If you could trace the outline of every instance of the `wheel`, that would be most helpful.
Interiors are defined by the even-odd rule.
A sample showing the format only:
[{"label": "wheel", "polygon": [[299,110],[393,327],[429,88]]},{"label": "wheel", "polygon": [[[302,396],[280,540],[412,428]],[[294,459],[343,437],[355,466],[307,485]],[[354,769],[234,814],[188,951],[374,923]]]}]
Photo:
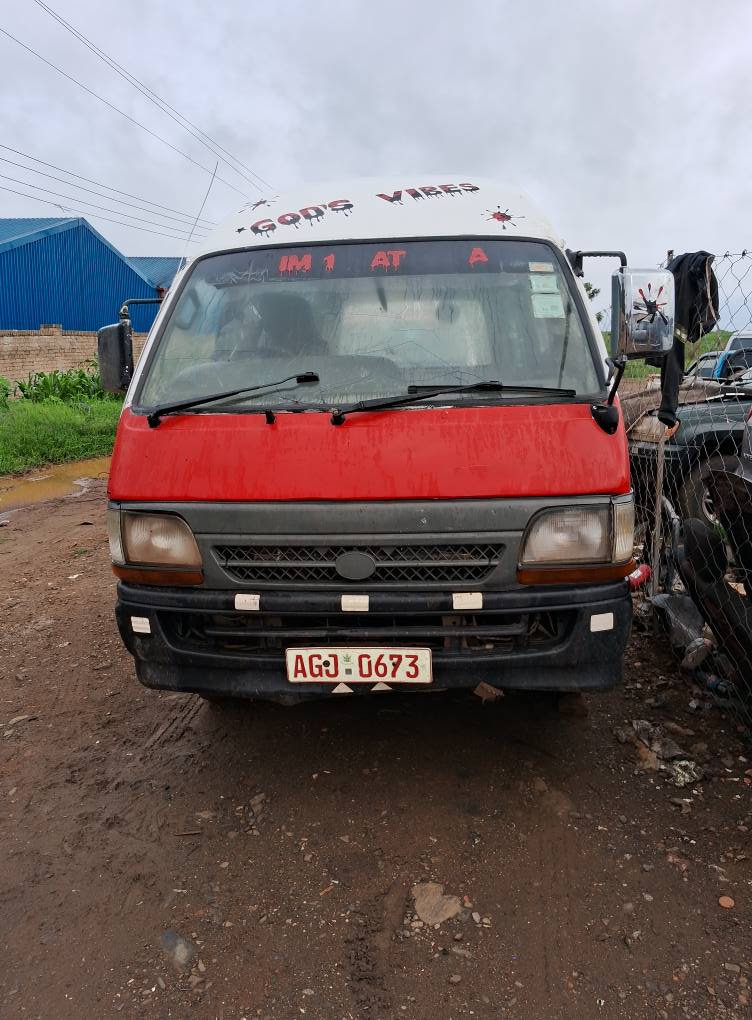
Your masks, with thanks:
[{"label": "wheel", "polygon": [[684,480],[677,493],[677,512],[682,519],[697,518],[714,527],[718,522],[709,487],[710,472],[721,471],[734,474],[739,462],[737,455],[718,454],[697,463]]}]

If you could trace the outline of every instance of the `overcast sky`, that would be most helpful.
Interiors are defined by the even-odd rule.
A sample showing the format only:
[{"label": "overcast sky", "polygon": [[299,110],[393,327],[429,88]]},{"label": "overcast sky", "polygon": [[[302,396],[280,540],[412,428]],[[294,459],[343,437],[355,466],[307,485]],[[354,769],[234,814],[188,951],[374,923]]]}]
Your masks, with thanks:
[{"label": "overcast sky", "polygon": [[[668,249],[725,252],[752,246],[751,5],[735,0],[664,0],[660,3],[623,0],[510,2],[387,0],[293,0],[263,4],[253,0],[45,0],[54,10],[279,191],[298,180],[395,173],[418,184],[433,182],[435,171],[492,176],[515,184],[541,205],[572,248],[624,248],[633,264],[656,264]],[[0,35],[0,142],[50,163],[195,216],[210,176]],[[5,1],[0,10],[0,26],[199,162],[212,169],[216,158],[81,45],[32,0]],[[182,254],[186,243],[106,222],[77,200],[45,196],[85,215],[126,254]],[[55,216],[60,209],[0,190],[0,216]],[[0,173],[123,211],[113,200],[85,194],[2,162]],[[216,220],[244,203],[238,193],[215,181],[203,215]],[[218,173],[252,198],[260,194],[221,163]],[[131,208],[152,231],[177,224]],[[30,192],[29,188],[0,178],[0,186]],[[0,157],[29,163],[2,148]]]}]

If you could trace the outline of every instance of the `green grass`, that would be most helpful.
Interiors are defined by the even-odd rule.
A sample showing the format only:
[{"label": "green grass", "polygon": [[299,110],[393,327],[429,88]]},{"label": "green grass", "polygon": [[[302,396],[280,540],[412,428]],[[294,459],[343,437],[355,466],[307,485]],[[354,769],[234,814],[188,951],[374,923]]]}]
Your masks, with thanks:
[{"label": "green grass", "polygon": [[[685,367],[688,368],[698,358],[700,354],[712,351],[723,350],[731,334],[729,330],[718,330],[707,334],[695,343],[686,345],[685,356]],[[647,364],[642,360],[635,360],[629,362],[625,371],[625,378],[643,378],[653,374],[659,374],[661,369]]]},{"label": "green grass", "polygon": [[110,455],[122,403],[117,400],[95,400],[90,403],[65,404],[59,401],[36,401],[20,399],[11,401],[6,410],[0,409],[0,474],[17,473],[47,464]]}]

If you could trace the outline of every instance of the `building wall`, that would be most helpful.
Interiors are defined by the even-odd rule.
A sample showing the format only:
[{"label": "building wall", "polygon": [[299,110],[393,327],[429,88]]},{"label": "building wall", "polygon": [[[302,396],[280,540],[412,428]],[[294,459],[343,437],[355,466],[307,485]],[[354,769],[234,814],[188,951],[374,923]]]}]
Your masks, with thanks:
[{"label": "building wall", "polygon": [[[97,356],[97,332],[82,332],[64,331],[58,326],[50,326],[38,331],[0,331],[0,375],[13,382],[26,380],[29,374],[42,371],[49,372],[55,369],[65,370],[82,366]],[[147,334],[138,332],[133,338],[135,359],[140,356]]]},{"label": "building wall", "polygon": [[[117,320],[120,307],[127,298],[154,298],[157,292],[120,255],[101,240],[84,222],[77,225],[0,252],[0,330],[39,330],[44,323],[60,323],[64,329],[92,331]],[[134,329],[147,332],[158,310],[156,306],[133,307]]]}]

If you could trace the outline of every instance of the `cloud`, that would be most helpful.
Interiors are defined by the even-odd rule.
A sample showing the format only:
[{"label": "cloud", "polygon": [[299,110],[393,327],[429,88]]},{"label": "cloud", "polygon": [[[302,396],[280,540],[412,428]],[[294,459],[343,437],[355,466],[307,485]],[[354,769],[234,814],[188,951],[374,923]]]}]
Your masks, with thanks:
[{"label": "cloud", "polygon": [[[667,250],[739,250],[751,244],[742,210],[750,208],[752,145],[747,102],[752,72],[745,50],[752,23],[752,8],[725,0],[714,4],[710,22],[706,5],[693,2],[621,2],[455,3],[384,1],[378,5],[296,0],[262,7],[237,0],[210,5],[194,0],[102,4],[99,0],[52,0],[58,12],[279,190],[296,180],[394,173],[413,175],[447,171],[500,177],[532,194],[573,248],[624,248],[633,263],[655,264]],[[189,213],[197,212],[209,179],[206,174],[44,66],[2,36],[4,143],[59,165]],[[107,68],[33,4],[5,10],[4,27],[200,162],[213,167],[215,158]],[[181,253],[183,243],[100,222],[91,221],[128,254]],[[55,215],[54,208],[0,192],[0,215]],[[204,214],[216,219],[239,206],[239,195],[217,182]],[[222,165],[218,172],[253,197],[259,193]],[[591,274],[602,286],[604,269]]]}]

